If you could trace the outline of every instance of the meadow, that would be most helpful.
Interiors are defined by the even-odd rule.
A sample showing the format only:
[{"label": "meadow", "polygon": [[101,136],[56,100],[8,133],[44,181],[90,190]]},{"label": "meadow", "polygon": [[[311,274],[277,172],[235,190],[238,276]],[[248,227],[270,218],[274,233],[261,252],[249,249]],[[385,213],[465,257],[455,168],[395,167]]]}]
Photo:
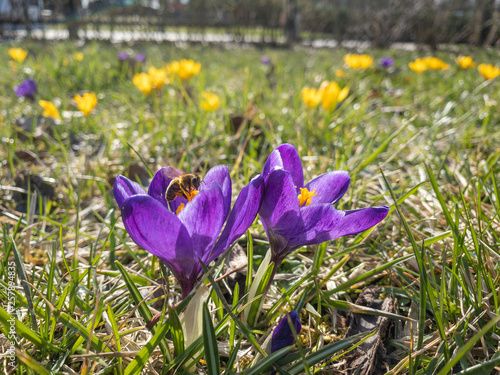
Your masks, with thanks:
[{"label": "meadow", "polygon": [[[431,51],[365,50],[374,59],[370,67],[354,69],[346,65],[347,50],[225,48],[221,47],[144,45],[116,46],[105,44],[27,43],[0,46],[0,138],[0,220],[2,224],[0,267],[0,338],[2,367],[12,374],[125,374],[240,373],[248,375],[275,371],[281,374],[490,374],[500,369],[499,210],[500,77],[485,80],[476,65],[498,62],[498,51],[473,49]],[[379,224],[361,233],[292,249],[274,275],[265,258],[270,244],[258,217],[231,248],[202,269],[203,276],[189,296],[164,264],[130,239],[112,189],[118,175],[124,175],[147,189],[157,169],[169,166],[204,176],[214,166],[226,164],[231,178],[233,204],[241,189],[262,172],[268,157],[278,145],[289,143],[298,150],[306,181],[328,172],[345,169],[352,181],[344,196],[334,206],[341,211],[386,205],[390,212]],[[270,343],[273,332],[291,309],[297,311],[301,326],[290,342],[271,353]],[[313,91],[305,102],[303,87],[319,89],[323,81],[337,82],[336,96],[326,111]],[[190,58],[202,65],[190,78],[180,79],[171,62]],[[434,55],[450,66],[416,72],[407,64]],[[30,77],[38,85],[32,99],[16,95],[14,88]],[[454,60],[460,55],[472,55],[476,66],[463,70]],[[74,96],[95,92],[92,105],[79,108]],[[152,66],[166,71],[155,86],[145,74]],[[9,58],[12,46],[29,51],[23,62]],[[53,102],[58,114],[45,112],[38,101]],[[379,65],[381,57],[391,57],[393,64]],[[133,60],[142,53],[146,61]]]}]

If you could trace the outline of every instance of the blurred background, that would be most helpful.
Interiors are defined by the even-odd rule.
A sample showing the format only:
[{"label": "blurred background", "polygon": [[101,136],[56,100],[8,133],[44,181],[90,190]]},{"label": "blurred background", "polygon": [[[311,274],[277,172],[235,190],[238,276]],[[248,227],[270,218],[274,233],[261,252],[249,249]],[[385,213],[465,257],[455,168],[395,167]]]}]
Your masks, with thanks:
[{"label": "blurred background", "polygon": [[5,39],[28,37],[35,39],[96,39],[122,42],[151,40],[160,42],[180,40],[210,42],[241,42],[286,45],[300,41],[323,41],[333,46],[350,41],[367,42],[376,47],[387,47],[393,43],[424,43],[435,49],[438,43],[464,43],[486,46],[499,44],[500,0],[233,0],[0,0],[0,37]]}]

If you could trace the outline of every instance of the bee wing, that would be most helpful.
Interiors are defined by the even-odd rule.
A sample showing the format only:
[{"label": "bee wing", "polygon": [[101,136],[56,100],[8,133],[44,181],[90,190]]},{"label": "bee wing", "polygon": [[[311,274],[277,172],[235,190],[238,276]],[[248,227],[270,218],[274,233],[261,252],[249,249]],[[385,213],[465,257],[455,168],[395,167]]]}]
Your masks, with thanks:
[{"label": "bee wing", "polygon": [[166,173],[166,177],[167,177],[173,180],[174,179],[181,176],[181,175],[185,174],[182,170],[173,168],[171,167]]}]

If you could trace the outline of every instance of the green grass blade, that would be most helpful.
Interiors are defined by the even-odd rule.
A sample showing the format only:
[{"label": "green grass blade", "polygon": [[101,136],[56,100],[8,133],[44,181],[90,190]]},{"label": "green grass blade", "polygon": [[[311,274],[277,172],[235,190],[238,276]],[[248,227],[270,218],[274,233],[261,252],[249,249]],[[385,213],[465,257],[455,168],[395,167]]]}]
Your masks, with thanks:
[{"label": "green grass blade", "polygon": [[217,341],[209,310],[207,305],[205,302],[203,305],[203,338],[205,353],[205,358],[207,363],[208,371],[209,375],[220,375],[220,365]]}]

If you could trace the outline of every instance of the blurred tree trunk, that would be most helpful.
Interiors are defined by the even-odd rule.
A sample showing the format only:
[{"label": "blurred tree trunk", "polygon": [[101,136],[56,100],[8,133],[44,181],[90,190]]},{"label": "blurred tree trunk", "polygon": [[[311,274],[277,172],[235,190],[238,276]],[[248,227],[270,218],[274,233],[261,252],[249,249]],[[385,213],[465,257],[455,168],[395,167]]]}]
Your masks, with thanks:
[{"label": "blurred tree trunk", "polygon": [[500,18],[500,13],[493,3],[494,8],[491,23],[491,27],[487,35],[483,44],[484,48],[485,47],[492,45],[495,41],[495,40],[498,30]]},{"label": "blurred tree trunk", "polygon": [[292,44],[298,40],[298,29],[297,31],[298,21],[299,17],[298,12],[297,0],[285,0],[284,2],[286,19],[285,23],[285,27],[284,31],[288,44]]},{"label": "blurred tree trunk", "polygon": [[470,38],[470,43],[476,45],[480,45],[482,40],[483,35],[483,31],[485,28],[485,22],[489,16],[492,15],[495,8],[495,0],[477,0],[476,10],[475,11],[473,21],[474,22],[472,30],[472,34]]},{"label": "blurred tree trunk", "polygon": [[78,38],[78,29],[77,16],[78,12],[81,8],[81,0],[69,0],[68,3],[68,11],[67,15],[68,21],[67,27],[68,26],[69,39],[73,40]]}]

